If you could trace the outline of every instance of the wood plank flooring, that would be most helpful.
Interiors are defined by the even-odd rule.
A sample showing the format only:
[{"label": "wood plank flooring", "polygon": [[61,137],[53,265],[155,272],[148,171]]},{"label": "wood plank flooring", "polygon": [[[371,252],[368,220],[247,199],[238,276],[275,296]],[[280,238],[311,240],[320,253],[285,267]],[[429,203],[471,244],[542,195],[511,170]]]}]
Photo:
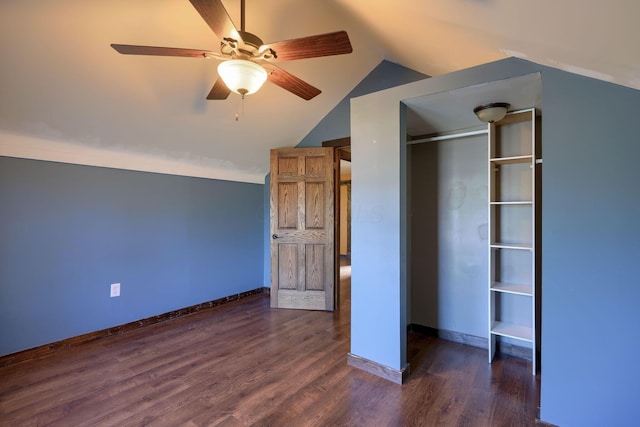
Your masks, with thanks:
[{"label": "wood plank flooring", "polygon": [[5,426],[315,426],[534,426],[538,400],[539,379],[530,375],[531,365],[525,360],[504,356],[489,366],[485,350],[411,333],[408,342],[408,355],[412,373],[407,384],[400,386],[347,366],[346,362],[350,344],[350,299],[348,277],[342,283],[341,309],[334,313],[270,309],[268,296],[260,295],[183,318],[166,322],[38,359],[0,368],[0,425]]}]

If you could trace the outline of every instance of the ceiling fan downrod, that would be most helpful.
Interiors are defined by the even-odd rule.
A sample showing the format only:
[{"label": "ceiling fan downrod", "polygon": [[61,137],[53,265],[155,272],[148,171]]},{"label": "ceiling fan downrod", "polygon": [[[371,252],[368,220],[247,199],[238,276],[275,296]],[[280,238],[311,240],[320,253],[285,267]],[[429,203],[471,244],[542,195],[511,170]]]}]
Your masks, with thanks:
[{"label": "ceiling fan downrod", "polygon": [[245,31],[245,0],[241,0],[241,32],[244,33]]}]

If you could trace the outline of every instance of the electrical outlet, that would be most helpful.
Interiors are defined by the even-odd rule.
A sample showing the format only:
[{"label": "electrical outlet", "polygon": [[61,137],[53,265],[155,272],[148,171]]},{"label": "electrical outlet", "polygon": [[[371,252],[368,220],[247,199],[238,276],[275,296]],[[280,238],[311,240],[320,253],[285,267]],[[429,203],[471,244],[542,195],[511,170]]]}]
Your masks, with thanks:
[{"label": "electrical outlet", "polygon": [[110,297],[116,297],[120,296],[120,292],[121,284],[119,283],[112,283],[110,289]]}]

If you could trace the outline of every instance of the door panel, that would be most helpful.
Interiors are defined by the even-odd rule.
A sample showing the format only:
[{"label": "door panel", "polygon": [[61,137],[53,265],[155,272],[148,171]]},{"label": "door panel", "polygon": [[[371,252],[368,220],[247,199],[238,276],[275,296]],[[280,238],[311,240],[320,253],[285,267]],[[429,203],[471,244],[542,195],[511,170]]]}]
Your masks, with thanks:
[{"label": "door panel", "polygon": [[271,151],[271,253],[271,306],[277,308],[309,309],[334,311],[334,198],[333,192],[334,174],[333,148],[299,148],[297,149],[280,149]]},{"label": "door panel", "polygon": [[279,208],[278,215],[278,227],[281,229],[297,229],[298,219],[298,211],[297,207],[298,203],[298,185],[295,183],[282,183],[279,185],[278,204]]},{"label": "door panel", "polygon": [[278,256],[280,264],[278,273],[280,280],[279,284],[281,289],[297,289],[298,277],[297,267],[298,265],[298,254],[297,245],[293,244],[280,244],[278,247]]},{"label": "door panel", "polygon": [[324,198],[325,189],[323,183],[306,183],[306,205],[305,214],[306,212],[305,220],[307,229],[324,229],[324,215],[325,211],[324,204]]},{"label": "door panel", "polygon": [[306,288],[312,290],[324,290],[324,245],[320,245],[306,244],[306,263],[305,267],[306,273]]}]

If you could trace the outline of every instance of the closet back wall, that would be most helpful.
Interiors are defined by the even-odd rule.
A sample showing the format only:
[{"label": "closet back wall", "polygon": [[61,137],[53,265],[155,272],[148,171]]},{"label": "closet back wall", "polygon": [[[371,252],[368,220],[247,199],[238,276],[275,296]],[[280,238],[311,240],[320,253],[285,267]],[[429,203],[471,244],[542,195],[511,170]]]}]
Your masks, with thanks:
[{"label": "closet back wall", "polygon": [[411,264],[410,323],[487,338],[487,214],[487,135],[469,137],[410,145],[411,239]]}]

